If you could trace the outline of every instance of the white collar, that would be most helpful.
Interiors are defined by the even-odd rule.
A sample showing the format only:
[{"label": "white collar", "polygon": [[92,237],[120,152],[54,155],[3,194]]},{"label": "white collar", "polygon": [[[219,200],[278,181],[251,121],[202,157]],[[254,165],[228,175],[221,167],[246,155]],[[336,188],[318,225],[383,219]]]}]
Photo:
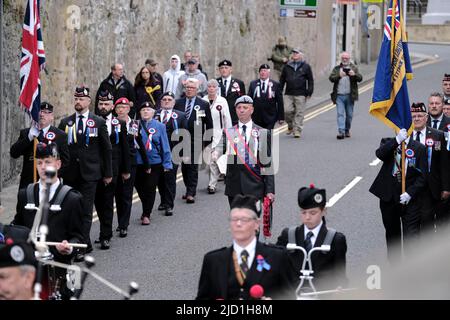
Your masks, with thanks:
[{"label": "white collar", "polygon": [[436,118],[430,115],[431,122],[433,122],[433,120],[439,120],[437,121],[441,122],[443,118],[443,113],[439,116],[441,117]]},{"label": "white collar", "polygon": [[232,76],[231,75],[225,78],[222,77],[222,78],[223,83],[226,79],[228,82],[227,83],[228,85],[231,81]]},{"label": "white collar", "polygon": [[256,250],[256,237],[254,237],[252,241],[245,247],[241,247],[234,239],[233,242],[233,248],[236,252],[238,257],[241,253],[245,249],[248,253],[253,252]]},{"label": "white collar", "polygon": [[304,237],[305,239],[309,231],[312,231],[314,235],[314,238],[317,239],[318,235],[319,232],[323,224],[323,221],[321,221],[318,226],[317,226],[313,229],[312,230],[308,229],[308,228],[305,224],[304,227]]},{"label": "white collar", "polygon": [[51,125],[48,125],[48,126],[40,130],[44,131],[43,132],[45,135],[49,130]]},{"label": "white collar", "polygon": [[83,115],[84,118],[82,119],[86,119],[88,118],[89,110],[88,108],[84,113],[80,114],[77,110],[76,114],[76,118],[79,118],[80,115]]},{"label": "white collar", "polygon": [[[247,129],[252,128],[252,120],[251,120],[246,123],[245,124]],[[240,130],[244,124],[244,122],[243,124],[240,120],[238,123]]]},{"label": "white collar", "polygon": [[[60,184],[60,180],[58,178],[50,187],[50,193],[49,191],[50,201],[53,197],[53,196]],[[43,187],[45,187],[45,183],[43,183],[41,179],[37,182],[39,182],[39,190],[42,190]]]}]

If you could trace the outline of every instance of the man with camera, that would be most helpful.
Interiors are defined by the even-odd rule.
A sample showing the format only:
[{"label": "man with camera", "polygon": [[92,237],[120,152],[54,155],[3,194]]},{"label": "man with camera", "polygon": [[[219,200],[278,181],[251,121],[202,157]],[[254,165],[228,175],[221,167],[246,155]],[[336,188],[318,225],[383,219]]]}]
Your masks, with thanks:
[{"label": "man with camera", "polygon": [[333,68],[329,80],[334,83],[333,90],[331,97],[332,101],[336,104],[338,131],[337,139],[351,138],[350,130],[353,114],[354,103],[358,98],[358,85],[357,83],[362,81],[362,75],[358,72],[358,68],[354,64],[350,62],[351,57],[349,52],[343,52],[341,55],[341,63]]}]

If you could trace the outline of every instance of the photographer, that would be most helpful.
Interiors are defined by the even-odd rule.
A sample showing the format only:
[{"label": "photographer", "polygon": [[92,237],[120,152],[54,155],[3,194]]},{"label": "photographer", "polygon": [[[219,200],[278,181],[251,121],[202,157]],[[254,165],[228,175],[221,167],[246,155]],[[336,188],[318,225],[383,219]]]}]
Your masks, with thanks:
[{"label": "photographer", "polygon": [[343,52],[341,55],[341,63],[333,68],[329,80],[334,83],[333,90],[331,97],[332,101],[336,104],[338,131],[337,139],[351,138],[350,130],[353,114],[354,103],[358,98],[358,85],[357,83],[362,81],[362,76],[358,71],[357,67],[349,61],[351,57],[349,52]]}]

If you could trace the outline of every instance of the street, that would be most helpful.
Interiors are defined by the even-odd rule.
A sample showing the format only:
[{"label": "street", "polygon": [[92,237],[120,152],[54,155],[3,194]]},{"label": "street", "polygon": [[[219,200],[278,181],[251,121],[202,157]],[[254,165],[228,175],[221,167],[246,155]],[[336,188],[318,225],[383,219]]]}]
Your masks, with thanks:
[{"label": "street", "polygon": [[[300,140],[287,136],[282,129],[279,135],[279,170],[276,176],[276,201],[274,205],[274,214],[272,236],[268,241],[275,242],[282,229],[299,223],[299,209],[297,203],[297,192],[300,187],[313,183],[318,187],[327,189],[327,200],[339,193],[333,200],[332,206],[328,208],[327,225],[336,229],[346,235],[348,248],[347,257],[347,275],[351,280],[351,286],[358,287],[365,284],[351,279],[364,277],[368,266],[386,263],[384,232],[377,198],[367,191],[381,167],[380,161],[376,161],[375,152],[382,137],[393,136],[393,131],[368,114],[372,91],[372,82],[360,88],[360,97],[355,107],[351,139],[336,140],[336,108],[327,107],[317,110],[310,110],[306,118],[304,132]],[[203,255],[209,251],[231,245],[227,216],[229,210],[227,198],[223,195],[224,185],[220,182],[217,194],[207,195],[207,177],[205,171],[200,171],[196,204],[187,204],[180,198],[185,189],[182,182],[178,183],[174,216],[168,217],[157,211],[159,195],[155,203],[150,226],[140,226],[141,202],[134,202],[128,237],[121,240],[116,232],[109,251],[100,251],[97,245],[92,255],[96,258],[96,265],[92,270],[121,288],[127,289],[129,281],[136,281],[141,287],[135,299],[195,299]],[[434,91],[440,92],[442,75],[448,68],[450,58],[448,46],[417,45],[410,45],[410,52],[439,56],[439,60],[425,63],[414,70],[414,79],[408,82],[410,102],[422,101],[426,103],[429,94]],[[82,299],[121,299],[119,295],[92,278],[88,277]],[[95,240],[98,236],[99,223],[92,225],[91,238]],[[341,192],[352,180],[353,184]]]}]

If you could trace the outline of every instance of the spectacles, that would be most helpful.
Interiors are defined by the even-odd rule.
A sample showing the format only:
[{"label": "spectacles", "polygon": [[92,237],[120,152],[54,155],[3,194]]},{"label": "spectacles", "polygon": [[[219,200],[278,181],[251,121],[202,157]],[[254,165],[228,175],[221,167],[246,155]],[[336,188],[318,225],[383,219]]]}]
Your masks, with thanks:
[{"label": "spectacles", "polygon": [[198,88],[195,87],[184,87],[187,89],[192,89],[193,90]]},{"label": "spectacles", "polygon": [[241,221],[243,223],[247,223],[253,220],[256,220],[256,218],[242,217],[241,218],[233,217],[234,218],[229,218],[229,221],[234,223],[238,223],[236,222]]},{"label": "spectacles", "polygon": [[173,99],[169,98],[165,98],[161,99],[161,101],[173,101]]},{"label": "spectacles", "polygon": [[416,118],[421,119],[425,117],[427,115],[420,114],[416,114],[418,115],[412,115],[412,118],[415,119]]}]

